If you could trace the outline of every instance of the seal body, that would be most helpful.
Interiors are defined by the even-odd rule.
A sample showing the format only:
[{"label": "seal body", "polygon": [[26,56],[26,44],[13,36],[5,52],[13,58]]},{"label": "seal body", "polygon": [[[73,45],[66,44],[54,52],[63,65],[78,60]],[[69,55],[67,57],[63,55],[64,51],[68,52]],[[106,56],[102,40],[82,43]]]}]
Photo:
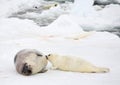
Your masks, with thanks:
[{"label": "seal body", "polygon": [[63,56],[56,54],[49,54],[47,57],[50,62],[51,62],[53,67],[51,68],[65,71],[79,72],[84,73],[104,73],[110,71],[108,70],[110,69],[106,68],[97,67],[90,63],[85,60],[82,59],[78,57],[72,56],[66,56],[68,55]]},{"label": "seal body", "polygon": [[41,73],[45,72],[46,71],[45,68],[47,64],[47,60],[44,54],[34,49],[25,49],[23,50],[22,50],[16,54],[15,58],[14,59],[15,66],[18,73],[25,75],[30,75],[35,74],[40,72]]}]

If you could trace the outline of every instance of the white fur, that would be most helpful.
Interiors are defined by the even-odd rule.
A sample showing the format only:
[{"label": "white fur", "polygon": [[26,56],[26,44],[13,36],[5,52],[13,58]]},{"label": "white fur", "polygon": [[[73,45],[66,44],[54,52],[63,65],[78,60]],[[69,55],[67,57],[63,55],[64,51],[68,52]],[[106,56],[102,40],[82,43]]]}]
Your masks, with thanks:
[{"label": "white fur", "polygon": [[53,4],[48,4],[43,6],[43,9],[46,10],[53,8],[59,5],[57,4],[59,3],[51,3]]},{"label": "white fur", "polygon": [[86,73],[98,73],[102,72],[102,73],[110,71],[108,70],[110,69],[106,68],[97,67],[90,63],[80,58],[76,57],[72,56],[74,57],[70,56],[63,56],[55,54],[50,54],[49,56],[48,54],[48,59],[52,64],[54,69],[57,69],[65,71],[79,72]]}]

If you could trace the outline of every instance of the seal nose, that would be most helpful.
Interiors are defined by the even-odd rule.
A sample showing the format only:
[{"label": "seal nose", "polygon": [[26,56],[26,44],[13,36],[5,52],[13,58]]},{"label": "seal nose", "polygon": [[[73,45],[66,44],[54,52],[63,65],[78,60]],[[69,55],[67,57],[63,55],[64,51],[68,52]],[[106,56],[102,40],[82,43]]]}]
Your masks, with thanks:
[{"label": "seal nose", "polygon": [[27,63],[25,63],[22,70],[22,74],[25,75],[31,75],[32,73],[30,66],[27,65]]}]

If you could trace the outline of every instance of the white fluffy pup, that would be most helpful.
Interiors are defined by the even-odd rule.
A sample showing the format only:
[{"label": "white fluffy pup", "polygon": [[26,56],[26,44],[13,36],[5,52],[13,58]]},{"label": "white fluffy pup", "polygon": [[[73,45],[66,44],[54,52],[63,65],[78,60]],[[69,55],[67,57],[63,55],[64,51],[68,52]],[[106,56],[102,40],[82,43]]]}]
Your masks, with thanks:
[{"label": "white fluffy pup", "polygon": [[80,58],[72,56],[65,56],[67,55],[63,56],[56,54],[49,54],[47,57],[48,60],[52,63],[53,69],[56,69],[64,71],[80,72],[83,73],[104,73],[109,72],[109,69],[107,68],[96,67],[96,66]]}]

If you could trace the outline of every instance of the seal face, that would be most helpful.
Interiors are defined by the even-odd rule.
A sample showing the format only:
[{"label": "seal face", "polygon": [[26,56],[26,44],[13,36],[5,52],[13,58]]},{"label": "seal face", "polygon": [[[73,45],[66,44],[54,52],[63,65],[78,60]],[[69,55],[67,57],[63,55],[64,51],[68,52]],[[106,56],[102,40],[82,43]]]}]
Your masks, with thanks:
[{"label": "seal face", "polygon": [[22,74],[27,75],[31,75],[32,74],[32,70],[30,66],[28,65],[26,64],[28,63],[25,63],[22,70]]},{"label": "seal face", "polygon": [[42,53],[34,49],[25,49],[20,51],[16,54],[16,55],[14,59],[14,62],[17,72],[24,75],[30,75],[38,73],[42,73],[46,71],[45,68],[47,64],[47,60],[45,55]]}]

